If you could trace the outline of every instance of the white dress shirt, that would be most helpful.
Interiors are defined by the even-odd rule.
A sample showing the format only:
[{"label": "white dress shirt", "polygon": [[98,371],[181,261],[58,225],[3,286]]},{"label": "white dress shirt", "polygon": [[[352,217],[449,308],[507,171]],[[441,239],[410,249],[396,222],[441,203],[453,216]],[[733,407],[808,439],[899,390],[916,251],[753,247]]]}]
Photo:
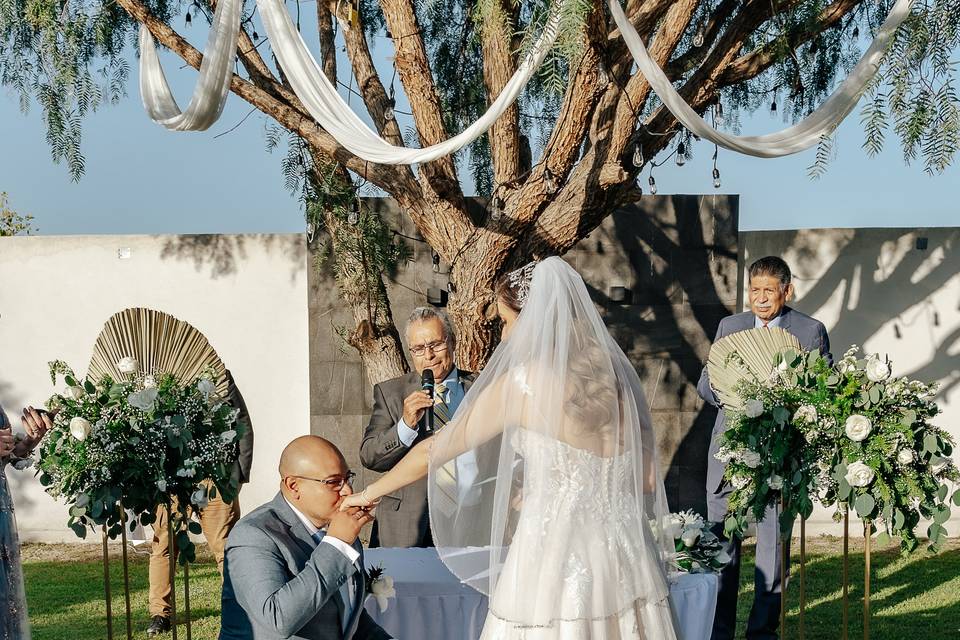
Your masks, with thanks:
[{"label": "white dress shirt", "polygon": [[764,325],[762,320],[759,317],[755,316],[755,328],[772,327],[779,327],[781,322],[782,314],[777,316]]}]

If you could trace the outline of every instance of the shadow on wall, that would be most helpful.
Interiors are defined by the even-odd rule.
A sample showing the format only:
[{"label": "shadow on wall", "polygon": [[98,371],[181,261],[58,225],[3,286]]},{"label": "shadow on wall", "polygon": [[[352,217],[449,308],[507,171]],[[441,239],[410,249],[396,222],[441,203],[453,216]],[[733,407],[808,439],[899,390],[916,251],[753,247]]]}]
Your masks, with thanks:
[{"label": "shadow on wall", "polygon": [[291,264],[291,281],[305,268],[306,244],[304,236],[299,234],[228,235],[204,234],[174,236],[164,242],[160,258],[193,262],[197,271],[208,268],[213,279],[232,275],[237,272],[239,261],[246,259],[248,249],[260,245],[268,254],[286,256]]},{"label": "shadow on wall", "polygon": [[[839,356],[852,344],[862,345],[892,321],[895,340],[908,331],[915,336],[926,333],[933,352],[931,358],[903,375],[923,380],[941,380],[940,398],[960,385],[960,324],[956,305],[960,300],[952,300],[949,308],[937,309],[929,299],[960,273],[960,229],[907,230],[901,229],[836,229],[824,230],[753,232],[742,234],[741,243],[751,260],[764,255],[780,255],[787,258],[798,277],[797,308],[810,314],[824,308],[824,314],[834,313],[836,317],[821,318],[828,326],[834,355]],[[955,325],[955,329],[937,339],[937,326]]]}]

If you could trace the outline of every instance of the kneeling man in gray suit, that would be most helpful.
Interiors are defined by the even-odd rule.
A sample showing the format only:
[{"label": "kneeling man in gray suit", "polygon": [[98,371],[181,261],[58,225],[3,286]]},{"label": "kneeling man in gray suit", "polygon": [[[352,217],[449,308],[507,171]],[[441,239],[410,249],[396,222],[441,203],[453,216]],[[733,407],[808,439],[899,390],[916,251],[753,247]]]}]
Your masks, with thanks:
[{"label": "kneeling man in gray suit", "polygon": [[374,519],[369,511],[362,509],[338,510],[344,496],[352,494],[350,481],[353,476],[339,450],[327,440],[314,436],[303,436],[290,443],[283,452],[280,461],[281,491],[274,499],[239,520],[230,534],[226,544],[220,640],[386,640],[391,637],[371,619],[363,605],[366,596],[362,548],[357,538],[360,528]]},{"label": "kneeling man in gray suit", "polygon": [[[757,260],[749,268],[748,292],[750,311],[726,317],[720,322],[715,341],[736,332],[765,327],[779,327],[794,335],[805,350],[818,351],[832,364],[828,334],[821,322],[786,305],[793,296],[792,276],[788,265],[780,257],[768,256]],[[732,640],[735,636],[738,591],[740,584],[740,539],[726,540],[723,534],[723,524],[732,488],[723,478],[726,465],[714,457],[719,448],[719,437],[726,429],[723,409],[710,385],[708,372],[705,366],[698,384],[698,393],[708,403],[719,408],[709,448],[706,491],[709,520],[715,522],[714,532],[725,542],[731,561],[721,572],[719,592],[711,640]],[[746,640],[776,640],[780,613],[780,591],[781,573],[789,574],[789,566],[782,567],[780,561],[779,508],[769,507],[763,519],[757,523],[757,532],[753,604],[747,623]]]}]

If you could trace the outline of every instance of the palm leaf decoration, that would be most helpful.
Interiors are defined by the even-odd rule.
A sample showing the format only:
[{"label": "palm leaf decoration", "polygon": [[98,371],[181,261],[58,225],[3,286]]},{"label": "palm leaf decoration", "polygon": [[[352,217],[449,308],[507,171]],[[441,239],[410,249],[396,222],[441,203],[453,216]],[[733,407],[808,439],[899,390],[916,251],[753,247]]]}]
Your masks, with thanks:
[{"label": "palm leaf decoration", "polygon": [[140,373],[156,375],[162,373],[172,375],[182,382],[191,382],[210,371],[217,386],[217,393],[222,397],[227,397],[228,387],[225,366],[205,336],[193,326],[166,313],[141,307],[124,309],[110,317],[96,340],[87,373],[88,377],[96,379],[108,374],[113,380],[125,380],[125,375],[118,370],[117,363],[125,357],[132,357],[138,362]]},{"label": "palm leaf decoration", "polygon": [[736,410],[742,409],[742,401],[736,393],[736,385],[745,378],[761,381],[768,379],[772,371],[775,354],[791,350],[799,352],[801,347],[796,337],[780,327],[766,327],[733,333],[719,340],[711,347],[707,365],[710,383],[722,406]]}]

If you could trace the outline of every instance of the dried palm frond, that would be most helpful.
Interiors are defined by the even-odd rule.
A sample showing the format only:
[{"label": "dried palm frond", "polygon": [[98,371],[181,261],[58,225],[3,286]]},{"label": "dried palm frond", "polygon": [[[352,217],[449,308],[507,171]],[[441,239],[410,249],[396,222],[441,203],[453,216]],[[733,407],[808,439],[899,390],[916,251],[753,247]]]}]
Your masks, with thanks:
[{"label": "dried palm frond", "polygon": [[224,364],[203,334],[193,326],[166,313],[146,308],[137,307],[123,310],[110,317],[96,340],[87,373],[88,377],[98,378],[106,374],[115,380],[128,379],[116,366],[123,358],[131,357],[137,361],[141,373],[145,375],[171,374],[183,382],[192,382],[206,372],[211,372],[219,395],[226,398],[228,387]]},{"label": "dried palm frond", "polygon": [[736,385],[745,378],[764,382],[769,378],[774,367],[774,359],[776,354],[788,351],[800,352],[801,347],[796,337],[780,327],[766,327],[733,333],[719,340],[712,346],[709,354],[707,367],[711,386],[719,399],[722,406],[733,409],[742,409],[742,402],[736,392]]}]

